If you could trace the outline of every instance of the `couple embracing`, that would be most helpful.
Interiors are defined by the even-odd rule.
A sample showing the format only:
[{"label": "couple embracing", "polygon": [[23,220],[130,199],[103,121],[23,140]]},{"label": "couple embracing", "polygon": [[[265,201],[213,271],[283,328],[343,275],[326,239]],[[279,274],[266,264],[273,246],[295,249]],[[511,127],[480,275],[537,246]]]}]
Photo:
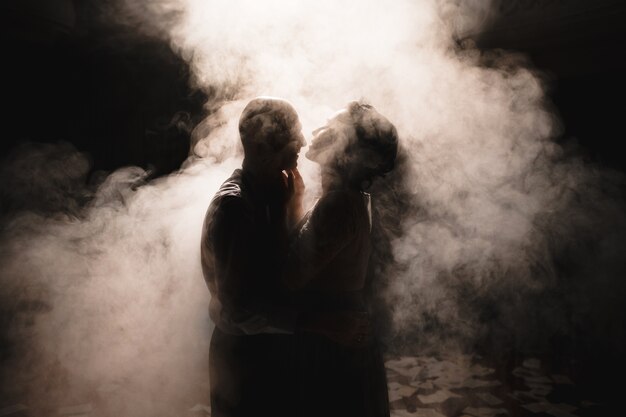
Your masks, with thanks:
[{"label": "couple embracing", "polygon": [[201,256],[204,276],[211,293],[210,316],[216,326],[212,334],[209,356],[212,413],[213,417],[254,416],[389,416],[386,377],[380,350],[371,328],[364,292],[367,267],[371,249],[370,233],[372,224],[370,196],[364,191],[374,179],[393,169],[397,152],[398,138],[395,127],[371,106],[354,101],[338,112],[322,127],[315,130],[306,157],[320,165],[322,178],[322,195],[312,209],[303,216],[302,200],[304,185],[296,167],[300,149],[306,145],[297,113],[288,101],[270,97],[258,97],[247,104],[239,120],[239,132],[244,151],[244,164],[223,183],[208,208],[202,233]]}]

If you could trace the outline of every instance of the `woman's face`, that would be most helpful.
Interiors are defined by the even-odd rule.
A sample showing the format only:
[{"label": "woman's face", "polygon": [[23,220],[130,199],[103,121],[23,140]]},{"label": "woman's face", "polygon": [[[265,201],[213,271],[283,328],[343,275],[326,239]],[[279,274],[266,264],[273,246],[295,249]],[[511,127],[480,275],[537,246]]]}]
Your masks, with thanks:
[{"label": "woman's face", "polygon": [[348,110],[342,109],[336,113],[327,121],[326,125],[313,131],[313,136],[310,142],[310,146],[305,155],[310,160],[321,164],[325,164],[337,158],[339,153],[344,151],[349,142],[356,136],[356,133],[353,122]]}]

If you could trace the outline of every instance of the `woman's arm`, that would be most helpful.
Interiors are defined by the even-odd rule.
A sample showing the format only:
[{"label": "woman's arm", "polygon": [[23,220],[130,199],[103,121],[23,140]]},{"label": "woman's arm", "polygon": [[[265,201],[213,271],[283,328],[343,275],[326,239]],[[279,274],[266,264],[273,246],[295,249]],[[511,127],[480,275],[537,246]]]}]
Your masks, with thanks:
[{"label": "woman's arm", "polygon": [[288,230],[293,230],[304,216],[303,199],[305,189],[305,185],[301,176],[297,169],[286,171],[286,177],[288,194],[287,209],[287,224]]}]

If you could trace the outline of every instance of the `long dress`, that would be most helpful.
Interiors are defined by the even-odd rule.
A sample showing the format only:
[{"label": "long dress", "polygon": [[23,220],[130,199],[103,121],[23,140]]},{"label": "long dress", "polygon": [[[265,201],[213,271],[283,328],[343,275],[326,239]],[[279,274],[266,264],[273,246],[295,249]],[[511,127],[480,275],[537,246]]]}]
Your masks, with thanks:
[{"label": "long dress", "polygon": [[[324,312],[341,311],[368,312],[363,292],[365,284],[367,267],[371,249],[370,233],[371,229],[370,198],[368,194],[350,189],[337,189],[325,193],[305,218],[292,244],[287,265],[287,279],[292,287],[297,288],[299,310],[311,312]],[[389,417],[389,405],[385,370],[379,346],[374,336],[365,347],[359,348],[346,347],[316,333],[300,332],[296,334],[296,376],[298,412],[302,416]]]}]

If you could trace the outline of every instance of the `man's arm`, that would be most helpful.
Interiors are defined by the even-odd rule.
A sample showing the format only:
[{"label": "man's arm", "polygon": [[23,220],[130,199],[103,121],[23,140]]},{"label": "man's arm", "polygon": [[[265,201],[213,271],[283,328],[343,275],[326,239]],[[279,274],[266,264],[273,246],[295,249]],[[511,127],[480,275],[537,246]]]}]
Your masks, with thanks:
[{"label": "man's arm", "polygon": [[293,311],[278,309],[255,291],[251,284],[258,273],[251,261],[255,256],[255,252],[259,248],[254,248],[250,233],[255,224],[249,209],[240,197],[225,197],[214,214],[212,225],[207,237],[212,240],[212,246],[214,250],[217,298],[221,306],[217,325],[225,331],[242,334],[275,333],[293,333],[296,317]]}]

